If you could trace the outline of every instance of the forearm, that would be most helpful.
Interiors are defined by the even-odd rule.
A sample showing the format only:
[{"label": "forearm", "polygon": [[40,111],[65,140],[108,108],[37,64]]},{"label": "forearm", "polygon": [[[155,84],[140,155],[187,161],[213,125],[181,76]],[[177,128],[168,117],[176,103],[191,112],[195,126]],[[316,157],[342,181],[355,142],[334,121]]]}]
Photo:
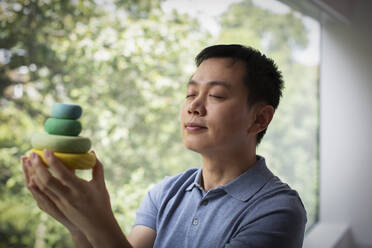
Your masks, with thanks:
[{"label": "forearm", "polygon": [[70,234],[75,247],[76,248],[93,248],[93,247],[88,240],[84,234],[80,232],[71,232],[70,230]]},{"label": "forearm", "polygon": [[116,220],[114,218],[114,221],[108,226],[104,227],[104,225],[99,228],[100,229],[95,228],[87,232],[87,238],[92,247],[97,248],[105,247],[106,248],[118,248],[116,247],[125,248],[132,248],[131,244],[129,242],[125,236]]}]

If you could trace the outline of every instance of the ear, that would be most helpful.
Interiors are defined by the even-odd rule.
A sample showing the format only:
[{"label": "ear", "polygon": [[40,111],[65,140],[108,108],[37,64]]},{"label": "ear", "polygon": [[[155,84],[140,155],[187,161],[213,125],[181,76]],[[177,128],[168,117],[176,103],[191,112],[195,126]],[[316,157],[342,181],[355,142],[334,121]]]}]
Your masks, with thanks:
[{"label": "ear", "polygon": [[267,127],[270,123],[273,117],[275,110],[272,105],[262,104],[263,103],[256,105],[253,110],[253,122],[251,126],[249,127],[248,132],[249,133],[257,134],[267,128]]}]

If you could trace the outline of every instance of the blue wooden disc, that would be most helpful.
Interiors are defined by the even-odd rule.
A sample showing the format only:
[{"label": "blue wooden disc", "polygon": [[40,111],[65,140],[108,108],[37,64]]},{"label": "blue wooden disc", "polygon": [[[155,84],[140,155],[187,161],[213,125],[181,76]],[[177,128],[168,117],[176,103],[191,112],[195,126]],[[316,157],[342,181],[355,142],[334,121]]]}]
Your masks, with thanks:
[{"label": "blue wooden disc", "polygon": [[52,117],[62,119],[68,119],[75,120],[79,118],[82,114],[82,109],[79,105],[73,104],[60,103],[56,103],[52,106],[51,115]]}]

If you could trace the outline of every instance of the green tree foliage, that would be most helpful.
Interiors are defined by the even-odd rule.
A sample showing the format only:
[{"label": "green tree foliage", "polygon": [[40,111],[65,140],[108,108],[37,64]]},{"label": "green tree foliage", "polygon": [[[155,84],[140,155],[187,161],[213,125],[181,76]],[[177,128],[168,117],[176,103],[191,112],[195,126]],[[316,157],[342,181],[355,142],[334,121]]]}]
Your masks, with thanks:
[{"label": "green tree foliage", "polygon": [[[186,16],[181,16],[176,13],[166,14],[162,12],[158,1],[120,1],[100,6],[94,1],[7,1],[1,4],[0,42],[2,51],[6,56],[1,66],[0,153],[1,187],[0,206],[1,212],[0,247],[44,247],[67,247],[71,245],[62,227],[44,216],[38,211],[37,207],[25,188],[19,159],[21,155],[31,148],[29,140],[33,133],[41,130],[54,102],[73,102],[82,105],[84,110],[81,120],[83,127],[82,135],[90,137],[95,151],[103,161],[115,212],[123,228],[127,231],[133,223],[135,211],[147,188],[167,174],[174,174],[184,170],[193,164],[200,165],[196,155],[184,150],[179,133],[178,113],[184,90],[184,83],[188,78],[193,60],[192,56],[205,45],[206,34],[200,33],[197,23]],[[79,172],[81,177],[90,178],[89,172]],[[23,95],[17,96],[17,89],[22,89]]]},{"label": "green tree foliage", "polygon": [[[115,214],[126,233],[130,230],[139,204],[147,189],[166,175],[173,175],[188,168],[200,166],[200,157],[184,148],[179,131],[179,109],[185,93],[185,84],[194,69],[193,58],[202,48],[215,42],[230,42],[243,43],[265,50],[277,60],[284,73],[287,85],[282,107],[278,110],[275,128],[270,128],[261,146],[263,153],[269,158],[269,164],[305,196],[306,206],[315,206],[313,195],[314,184],[313,179],[315,159],[309,151],[317,145],[311,143],[315,122],[313,113],[317,101],[308,93],[314,89],[309,83],[315,81],[314,70],[293,61],[291,50],[294,46],[306,46],[306,38],[300,19],[292,14],[281,16],[268,13],[256,7],[248,0],[232,7],[221,17],[222,33],[216,38],[202,30],[196,20],[176,12],[164,13],[160,0],[127,0],[105,1],[81,0],[67,1],[29,0],[4,0],[0,5],[0,247],[72,247],[66,230],[39,210],[25,187],[19,158],[30,149],[30,138],[34,132],[41,131],[54,102],[72,102],[83,106],[82,124],[83,128],[82,136],[90,137],[95,151],[104,164],[107,183]],[[79,171],[78,176],[90,179],[90,171]],[[267,47],[262,45],[263,38],[270,40]]]}]

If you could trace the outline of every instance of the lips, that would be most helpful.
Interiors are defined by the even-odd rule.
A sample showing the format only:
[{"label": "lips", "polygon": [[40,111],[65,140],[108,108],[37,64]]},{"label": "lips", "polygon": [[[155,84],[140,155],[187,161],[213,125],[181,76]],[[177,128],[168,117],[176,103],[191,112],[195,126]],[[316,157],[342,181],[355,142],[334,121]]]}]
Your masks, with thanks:
[{"label": "lips", "polygon": [[185,124],[185,128],[190,131],[195,131],[207,129],[208,128],[203,125],[204,124],[193,122],[189,122]]},{"label": "lips", "polygon": [[202,124],[194,122],[189,122],[187,123],[186,123],[185,127],[194,127],[203,128],[207,128]]}]

